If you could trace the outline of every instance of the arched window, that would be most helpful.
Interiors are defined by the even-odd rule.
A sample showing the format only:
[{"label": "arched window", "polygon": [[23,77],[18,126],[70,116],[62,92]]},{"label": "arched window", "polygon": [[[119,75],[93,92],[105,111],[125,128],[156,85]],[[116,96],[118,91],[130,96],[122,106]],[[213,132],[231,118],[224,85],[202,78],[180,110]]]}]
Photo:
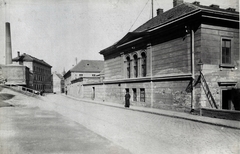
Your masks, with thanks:
[{"label": "arched window", "polygon": [[146,77],[146,71],[147,73],[146,66],[146,54],[144,52],[140,55],[142,56],[141,67],[142,77]]},{"label": "arched window", "polygon": [[134,60],[134,77],[138,77],[138,59],[137,55],[135,55],[133,56]]},{"label": "arched window", "polygon": [[130,67],[130,57],[129,56],[126,58],[127,62],[127,78],[130,78],[131,77],[131,73],[130,70],[131,72]]}]

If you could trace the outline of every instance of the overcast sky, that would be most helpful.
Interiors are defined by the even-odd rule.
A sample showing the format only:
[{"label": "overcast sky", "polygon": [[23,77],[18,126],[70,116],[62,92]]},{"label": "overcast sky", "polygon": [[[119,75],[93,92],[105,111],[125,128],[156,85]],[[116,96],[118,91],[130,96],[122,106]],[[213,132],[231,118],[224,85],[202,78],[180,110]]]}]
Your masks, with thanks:
[{"label": "overcast sky", "polygon": [[[17,52],[26,53],[43,60],[53,66],[52,71],[62,72],[65,67],[66,72],[73,67],[72,66],[76,64],[76,57],[79,63],[80,59],[103,60],[103,56],[98,53],[103,49],[111,45],[123,37],[127,32],[132,31],[151,18],[151,0],[5,0],[6,4],[4,6],[4,0],[0,0],[0,24],[0,63],[4,64],[3,58],[4,56],[4,35],[4,24],[7,20],[11,24],[12,42],[13,58],[17,56]],[[197,0],[203,5],[218,4],[222,8],[229,8],[227,7],[239,8],[239,0]],[[166,11],[172,8],[172,0],[154,0],[154,15],[156,15],[156,8],[162,8]],[[183,0],[186,2],[192,2],[195,0]],[[139,19],[135,22],[137,18]]]}]

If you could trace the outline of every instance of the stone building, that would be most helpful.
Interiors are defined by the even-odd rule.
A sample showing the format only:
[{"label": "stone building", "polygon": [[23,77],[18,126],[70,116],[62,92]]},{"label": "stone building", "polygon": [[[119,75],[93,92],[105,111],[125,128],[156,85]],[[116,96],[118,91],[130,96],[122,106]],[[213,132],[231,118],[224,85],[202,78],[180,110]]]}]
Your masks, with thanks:
[{"label": "stone building", "polygon": [[240,82],[239,53],[239,12],[232,8],[222,9],[218,5],[204,6],[198,2],[186,3],[181,0],[174,0],[174,7],[166,12],[158,8],[157,16],[151,19],[132,32],[128,33],[116,43],[100,52],[104,57],[104,79],[102,84],[84,84],[84,89],[89,89],[93,88],[97,99],[110,102],[123,103],[126,91],[130,92],[132,105],[173,110],[183,111],[187,112],[201,108],[234,109],[239,110],[239,87]]},{"label": "stone building", "polygon": [[49,92],[53,92],[52,79],[51,70],[52,66],[47,63],[43,60],[38,59],[32,56],[25,53],[21,55],[20,54],[18,51],[18,55],[17,57],[12,59],[13,64],[16,64],[25,66],[29,68],[29,75],[30,81],[28,88],[34,89],[35,90]]},{"label": "stone building", "polygon": [[4,83],[6,85],[15,85],[27,87],[31,84],[31,74],[28,67],[21,65],[11,64],[7,64],[9,65],[4,65],[0,68],[2,71],[2,78],[0,74],[0,76],[2,79],[2,83]]}]

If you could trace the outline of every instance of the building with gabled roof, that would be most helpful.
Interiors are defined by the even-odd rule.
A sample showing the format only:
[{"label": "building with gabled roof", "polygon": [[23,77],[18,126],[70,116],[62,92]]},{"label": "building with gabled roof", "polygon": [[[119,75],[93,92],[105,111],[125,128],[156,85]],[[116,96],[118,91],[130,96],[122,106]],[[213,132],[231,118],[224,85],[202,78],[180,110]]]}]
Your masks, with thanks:
[{"label": "building with gabled roof", "polygon": [[65,90],[67,93],[67,94],[79,97],[84,97],[83,88],[83,84],[88,83],[99,82],[101,78],[100,79],[100,74],[101,72],[104,68],[104,62],[101,60],[82,60],[72,68],[65,74],[64,73]]},{"label": "building with gabled roof", "polygon": [[29,88],[40,91],[48,92],[52,92],[53,90],[52,81],[52,77],[51,70],[52,66],[47,63],[43,60],[41,60],[28,54],[24,53],[20,55],[20,52],[18,52],[18,56],[12,59],[13,64],[16,64],[25,66],[29,68],[30,74],[29,86],[27,87]]},{"label": "building with gabled roof", "polygon": [[96,76],[102,71],[104,67],[103,64],[104,64],[103,61],[99,60],[82,60],[72,68],[66,73],[65,73],[63,77],[64,77],[65,81],[65,85],[70,85],[73,80],[83,77],[92,77]]},{"label": "building with gabled roof", "polygon": [[[145,23],[132,32],[128,33],[116,43],[109,47],[100,51],[104,58],[104,87],[105,94],[98,95],[99,99],[112,102],[123,103],[125,93],[130,91],[131,97],[131,103],[138,106],[143,106],[147,107],[181,111],[187,112],[207,108],[233,110],[240,110],[239,96],[240,94],[240,71],[239,34],[239,12],[232,8],[222,9],[217,5],[203,6],[198,2],[186,3],[181,0],[174,0],[174,7],[164,13],[162,9],[158,9],[158,15]],[[99,92],[95,91],[96,95]]]},{"label": "building with gabled roof", "polygon": [[102,71],[103,67],[103,61],[101,60],[81,60],[78,64],[71,69],[69,70],[72,72],[88,73],[90,72],[91,73],[100,73]]},{"label": "building with gabled roof", "polygon": [[52,76],[53,80],[53,92],[56,93],[64,93],[64,79],[62,75],[56,72],[55,72],[52,74],[53,78]]}]

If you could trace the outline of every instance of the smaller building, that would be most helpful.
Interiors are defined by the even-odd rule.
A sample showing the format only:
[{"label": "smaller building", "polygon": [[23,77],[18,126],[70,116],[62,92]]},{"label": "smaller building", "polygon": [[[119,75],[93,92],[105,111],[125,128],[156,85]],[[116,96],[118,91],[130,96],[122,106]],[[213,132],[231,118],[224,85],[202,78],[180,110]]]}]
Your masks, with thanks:
[{"label": "smaller building", "polygon": [[21,65],[20,65],[8,64],[10,65],[5,65],[1,66],[2,70],[2,80],[4,80],[4,84],[7,85],[17,85],[29,87],[30,83],[30,77],[31,75],[29,71],[29,68],[25,66]]},{"label": "smaller building", "polygon": [[67,93],[68,94],[73,96],[82,98],[83,97],[88,97],[88,94],[92,99],[93,95],[92,92],[84,94],[83,92],[84,90],[83,84],[88,83],[94,83],[98,82],[99,83],[101,79],[101,71],[103,70],[104,66],[104,62],[100,60],[82,60],[75,66],[71,69],[64,75],[65,89]]},{"label": "smaller building", "polygon": [[53,92],[56,93],[64,93],[64,79],[62,75],[56,72],[55,72],[52,74],[53,78]]}]

